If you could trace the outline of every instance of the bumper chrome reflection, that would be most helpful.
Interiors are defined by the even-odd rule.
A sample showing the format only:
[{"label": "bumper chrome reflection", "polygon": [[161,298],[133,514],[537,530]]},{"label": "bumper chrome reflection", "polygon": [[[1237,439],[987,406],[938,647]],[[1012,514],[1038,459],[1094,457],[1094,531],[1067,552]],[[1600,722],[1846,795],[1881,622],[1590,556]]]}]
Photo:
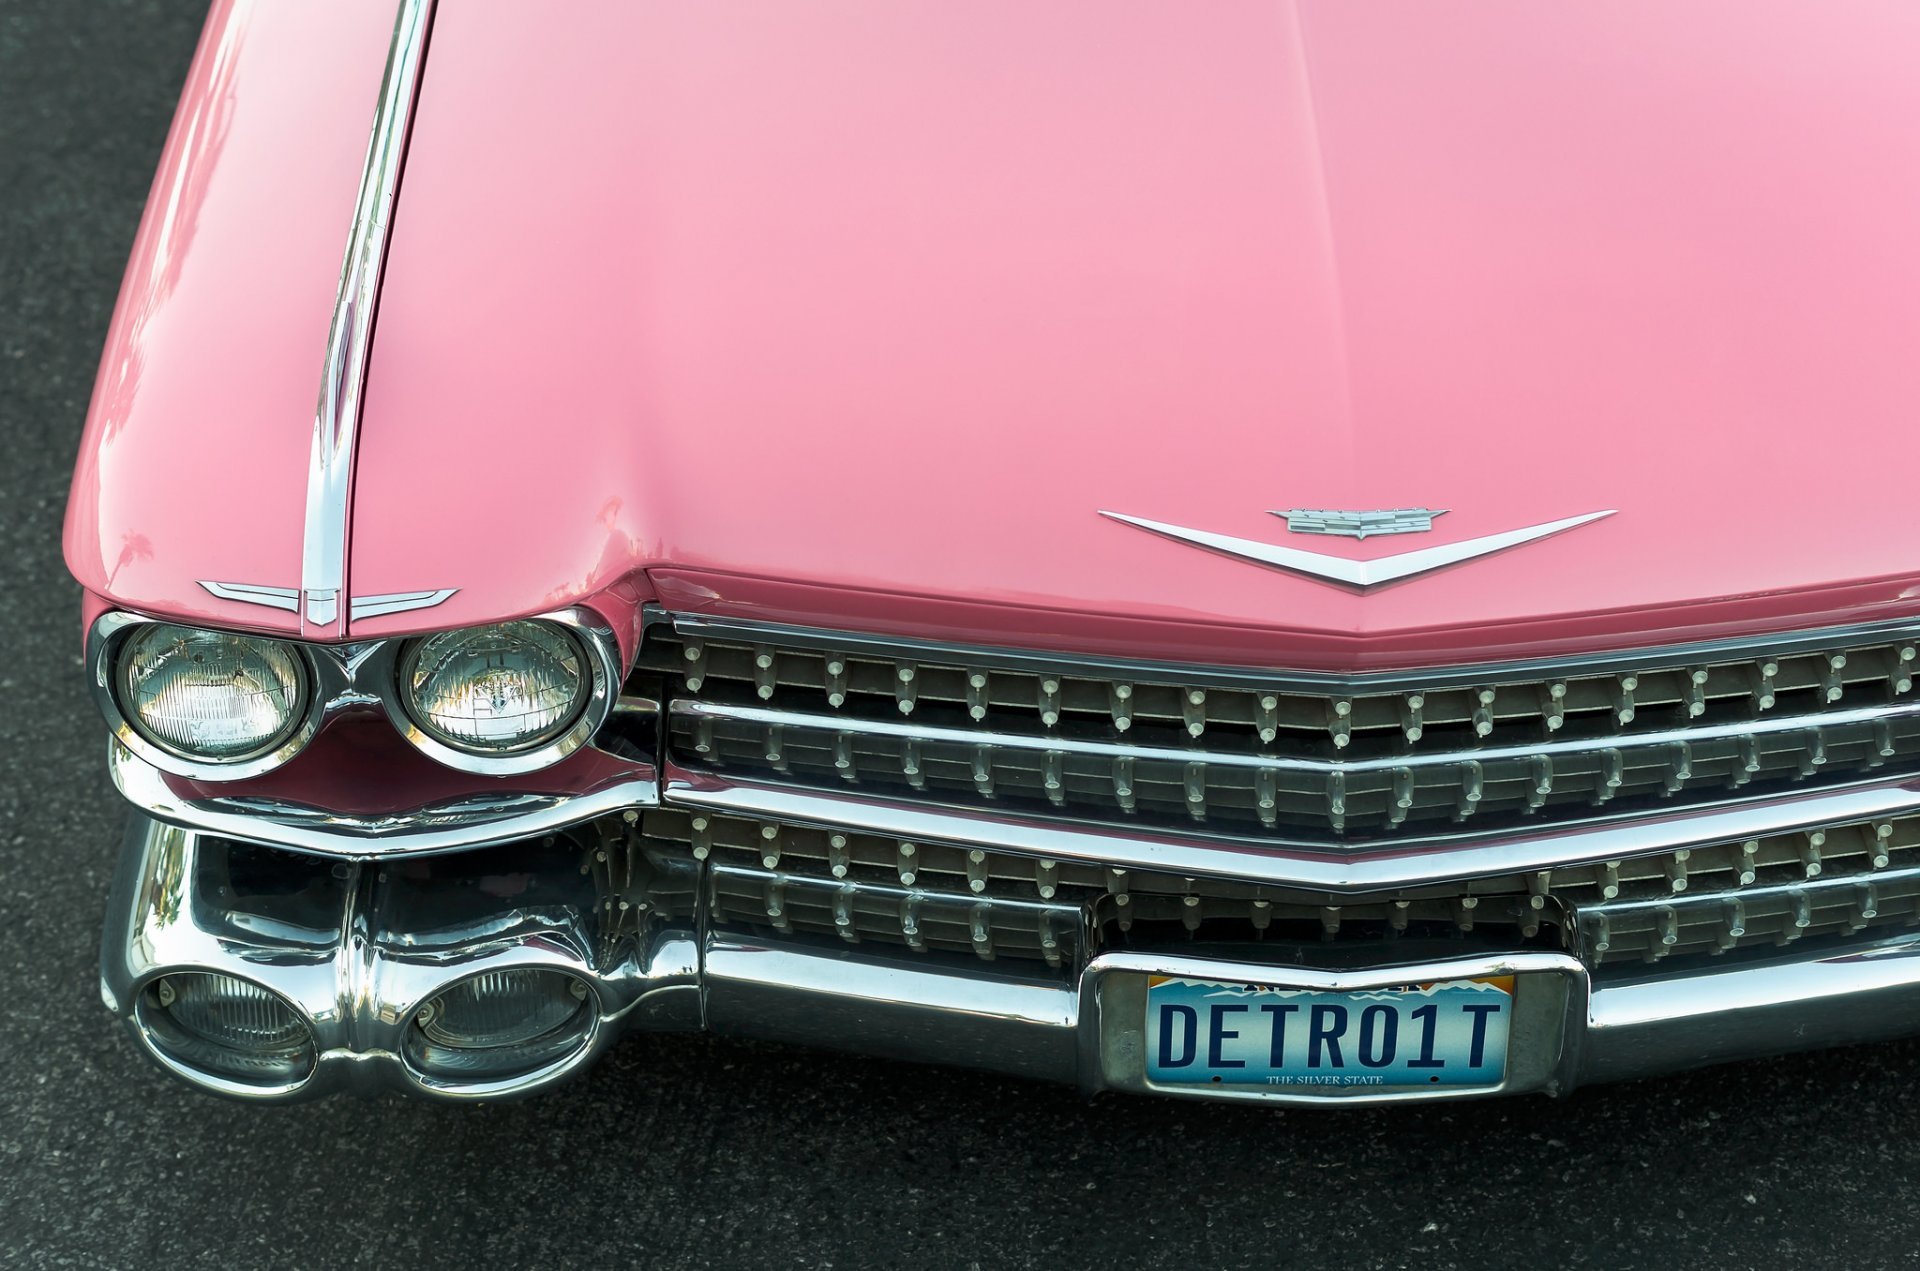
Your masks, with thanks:
[{"label": "bumper chrome reflection", "polygon": [[123,796],[145,815],[193,830],[300,851],[338,856],[390,858],[436,854],[547,834],[598,816],[657,803],[657,782],[649,775],[625,775],[592,789],[561,794],[514,792],[472,797],[386,816],[348,814],[284,802],[216,795],[182,796],[169,784],[166,775],[117,742],[109,742],[108,772]]},{"label": "bumper chrome reflection", "polygon": [[[587,1063],[628,1027],[699,1027],[698,950],[692,926],[665,915],[611,913],[602,903],[603,891],[572,855],[541,862],[536,844],[517,849],[521,867],[491,875],[482,856],[463,853],[460,881],[450,884],[398,862],[335,863],[242,858],[224,842],[135,816],[114,882],[102,964],[102,995],[161,1065],[203,1088],[244,1099],[308,1098],[341,1089],[396,1088],[427,1096],[458,1099],[512,1096],[548,1084]],[[418,1009],[458,982],[489,971],[536,967],[567,973],[592,985],[595,1015],[578,1048],[551,1064],[512,1079],[463,1085],[436,1079],[406,1062],[404,1040]],[[289,1001],[312,1029],[318,1060],[310,1076],[292,1085],[265,1088],[236,1083],[184,1067],[156,1043],[137,1005],[148,986],[171,972],[213,971],[262,985]]]},{"label": "bumper chrome reflection", "polygon": [[[1553,953],[1485,953],[1391,967],[1286,969],[1231,953],[1100,951],[1078,965],[958,962],[901,951],[726,929],[708,911],[706,867],[687,861],[685,877],[651,878],[647,904],[623,907],[599,871],[637,868],[548,844],[535,841],[429,859],[335,862],[228,843],[135,815],[122,852],[103,946],[102,995],[162,1066],[200,1087],[245,1099],[294,1100],[341,1090],[397,1090],[439,1099],[496,1098],[532,1092],[578,1071],[628,1030],[711,1031],[1076,1083],[1088,1091],[1150,1089],[1128,1049],[1137,1045],[1137,988],[1149,974],[1278,979],[1338,987],[1386,983],[1410,973],[1527,974],[1555,988],[1532,997],[1528,1025],[1538,1038],[1502,1091],[1549,1091],[1788,1050],[1878,1040],[1920,1032],[1920,936],[1908,934],[1839,952],[1597,979],[1575,958]],[[509,1080],[463,1084],[434,1079],[407,1063],[404,1039],[419,1008],[467,976],[514,967],[546,967],[591,985],[594,1018],[580,1046],[554,1063]],[[310,1078],[270,1089],[227,1082],[173,1061],[146,1031],[135,1006],[157,978],[179,971],[215,971],[261,984],[291,1001],[312,1028],[319,1059]],[[1325,1097],[1251,1091],[1240,1098],[1325,1102]]]}]

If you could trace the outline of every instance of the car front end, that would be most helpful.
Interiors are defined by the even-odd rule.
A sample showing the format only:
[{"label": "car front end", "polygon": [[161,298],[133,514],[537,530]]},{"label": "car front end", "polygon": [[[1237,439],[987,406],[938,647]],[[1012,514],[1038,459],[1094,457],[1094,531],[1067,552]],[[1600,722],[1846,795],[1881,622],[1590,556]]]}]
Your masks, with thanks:
[{"label": "car front end", "polygon": [[1811,40],[1791,6],[1764,6],[1734,31],[1703,13],[1665,16],[1657,40],[1628,12],[1407,11],[1389,28],[1346,6],[846,6],[839,23],[758,4],[747,15],[593,3],[558,18],[504,4],[358,0],[331,16],[225,0],[214,5],[111,332],[66,527],[113,781],[133,807],[102,938],[102,997],[159,1065],[203,1090],[260,1101],[383,1089],[457,1101],[524,1094],[567,1078],[629,1032],[705,1030],[1143,1093],[1287,1103],[1406,1101],[1545,1091],[1920,1030],[1920,574],[1906,473],[1920,452],[1907,350],[1920,332],[1920,172],[1885,161],[1920,115],[1904,18],[1851,9]]}]

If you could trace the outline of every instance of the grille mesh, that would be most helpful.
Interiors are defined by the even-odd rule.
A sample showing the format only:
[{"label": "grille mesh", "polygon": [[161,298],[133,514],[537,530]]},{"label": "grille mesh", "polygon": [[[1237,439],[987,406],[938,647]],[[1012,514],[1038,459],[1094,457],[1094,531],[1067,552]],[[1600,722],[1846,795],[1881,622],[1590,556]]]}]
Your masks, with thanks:
[{"label": "grille mesh", "polygon": [[663,808],[643,814],[639,836],[651,860],[707,862],[715,916],[721,920],[913,948],[1069,964],[1103,941],[1129,937],[1143,924],[1158,936],[1199,940],[1295,939],[1387,943],[1414,935],[1492,937],[1514,945],[1543,942],[1570,949],[1597,967],[1767,950],[1800,941],[1879,935],[1920,923],[1920,817],[1866,822],[1547,871],[1345,898],[1247,881],[1200,879],[1025,857],[991,849],[919,842]]},{"label": "grille mesh", "polygon": [[1404,838],[1464,824],[1489,829],[1570,821],[1619,812],[1703,806],[1736,798],[1920,770],[1920,695],[1913,690],[1920,650],[1909,640],[1551,676],[1489,674],[1477,684],[1436,672],[1432,688],[1414,675],[1388,689],[1356,680],[1357,692],[1209,679],[1205,672],[1095,673],[1071,665],[1010,668],[958,651],[899,653],[690,637],[655,629],[644,648],[641,673],[669,676],[669,739],[677,760],[821,787],[899,793],[1098,822],[1135,822],[1306,842]]}]

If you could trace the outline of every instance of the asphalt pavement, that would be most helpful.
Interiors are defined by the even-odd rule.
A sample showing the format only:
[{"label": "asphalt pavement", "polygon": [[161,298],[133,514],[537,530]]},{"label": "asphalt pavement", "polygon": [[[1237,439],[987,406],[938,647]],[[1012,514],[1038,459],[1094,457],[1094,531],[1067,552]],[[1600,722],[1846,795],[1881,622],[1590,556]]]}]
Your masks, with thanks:
[{"label": "asphalt pavement", "polygon": [[674,1037],[629,1041],[577,1084],[531,1102],[471,1109],[343,1099],[287,1108],[241,1107],[194,1093],[150,1068],[100,1005],[95,971],[103,897],[124,813],[104,773],[104,732],[80,681],[76,587],[63,570],[58,541],[68,476],[116,287],[202,15],[188,0],[0,0],[0,762],[0,1262],[7,1266],[323,1266],[402,1261],[431,1265],[865,1266],[1628,1267],[1892,1266],[1920,1260],[1920,1105],[1913,1093],[1920,1043],[1901,1043],[1739,1065],[1571,1095],[1414,1110],[1299,1112],[1152,1101],[793,1049]]}]

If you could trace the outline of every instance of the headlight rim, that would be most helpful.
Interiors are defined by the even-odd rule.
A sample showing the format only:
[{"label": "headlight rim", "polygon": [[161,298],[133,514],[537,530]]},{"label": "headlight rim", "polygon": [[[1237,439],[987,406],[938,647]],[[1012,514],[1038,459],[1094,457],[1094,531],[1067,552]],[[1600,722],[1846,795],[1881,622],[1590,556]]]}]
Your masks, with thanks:
[{"label": "headlight rim", "polygon": [[[323,691],[321,669],[308,649],[299,642],[280,635],[200,625],[192,622],[116,610],[100,616],[91,631],[89,674],[94,695],[115,742],[161,771],[195,780],[225,782],[260,776],[279,768],[303,750],[320,728],[329,694]],[[173,749],[148,736],[135,722],[134,714],[122,697],[121,656],[128,642],[146,626],[170,626],[222,636],[236,636],[274,642],[290,653],[299,677],[295,724],[283,736],[258,750],[230,760],[198,757]]]},{"label": "headlight rim", "polygon": [[[418,635],[395,641],[388,684],[379,697],[391,723],[408,743],[437,762],[460,771],[486,775],[517,775],[546,769],[579,751],[601,730],[616,703],[622,676],[621,659],[614,633],[596,623],[586,621],[574,610],[539,614]],[[413,654],[425,640],[455,632],[478,631],[520,622],[538,623],[556,628],[579,650],[587,676],[585,697],[571,725],[556,737],[527,749],[494,752],[468,750],[441,739],[416,720],[404,675]]]},{"label": "headlight rim", "polygon": [[[317,1081],[323,1057],[319,1034],[312,1017],[285,993],[252,977],[206,966],[187,966],[165,970],[148,978],[135,990],[127,1018],[147,1053],[164,1067],[197,1086],[244,1100],[277,1099],[300,1094]],[[291,1015],[302,1034],[297,1044],[281,1048],[280,1054],[296,1053],[300,1066],[277,1080],[252,1080],[192,1056],[191,1045],[182,1046],[181,1034],[186,1034],[189,1041],[229,1055],[246,1056],[249,1048],[204,1035],[175,1016],[159,992],[166,983],[197,977],[233,979],[267,994]],[[253,1051],[263,1058],[270,1052]]]},{"label": "headlight rim", "polygon": [[[531,1093],[588,1063],[599,1054],[614,1033],[603,984],[584,962],[544,955],[525,945],[503,957],[463,967],[460,973],[431,986],[397,1014],[402,1032],[393,1049],[403,1075],[415,1089],[437,1097],[457,1100],[508,1097]],[[564,1051],[542,1058],[524,1070],[488,1075],[443,1073],[421,1063],[419,1016],[423,1008],[475,979],[501,970],[553,972],[585,987],[581,1011],[562,1024],[565,1028],[579,1022]],[[552,1033],[515,1045],[518,1050]]]}]

